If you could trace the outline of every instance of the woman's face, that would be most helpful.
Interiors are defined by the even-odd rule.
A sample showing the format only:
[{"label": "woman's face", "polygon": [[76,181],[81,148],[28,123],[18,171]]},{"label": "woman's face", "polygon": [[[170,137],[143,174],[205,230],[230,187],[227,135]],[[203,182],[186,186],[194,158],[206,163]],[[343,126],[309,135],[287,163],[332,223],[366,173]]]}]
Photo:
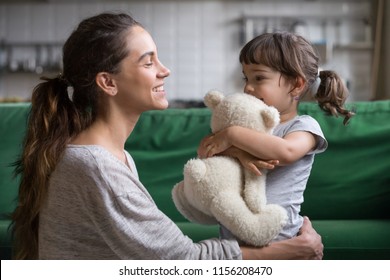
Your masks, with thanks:
[{"label": "woman's face", "polygon": [[134,113],[141,113],[145,111],[166,109],[169,105],[166,97],[166,93],[164,89],[164,80],[170,73],[169,69],[162,65],[158,58],[157,49],[155,44],[149,33],[141,27],[135,26],[129,31],[126,38],[129,54],[121,63],[119,73],[113,75],[117,88],[116,104],[124,110]]}]

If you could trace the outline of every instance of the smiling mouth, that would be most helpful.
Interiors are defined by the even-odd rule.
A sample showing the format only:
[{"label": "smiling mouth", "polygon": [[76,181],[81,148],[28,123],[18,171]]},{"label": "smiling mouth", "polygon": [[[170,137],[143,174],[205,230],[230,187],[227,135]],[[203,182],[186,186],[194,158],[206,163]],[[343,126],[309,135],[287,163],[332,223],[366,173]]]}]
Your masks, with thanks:
[{"label": "smiling mouth", "polygon": [[163,86],[159,86],[154,88],[151,90],[154,92],[164,92],[164,87]]}]

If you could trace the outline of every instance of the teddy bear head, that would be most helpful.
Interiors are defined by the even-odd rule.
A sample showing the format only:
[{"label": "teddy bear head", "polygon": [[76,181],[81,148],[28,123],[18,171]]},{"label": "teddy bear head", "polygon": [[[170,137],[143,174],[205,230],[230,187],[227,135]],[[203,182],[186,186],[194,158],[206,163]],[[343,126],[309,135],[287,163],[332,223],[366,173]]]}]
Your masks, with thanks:
[{"label": "teddy bear head", "polygon": [[225,96],[223,93],[216,91],[209,91],[204,98],[205,105],[212,111],[211,122],[211,129],[213,133],[217,132],[230,126],[240,126],[252,129],[261,132],[272,133],[273,128],[280,122],[280,115],[276,108],[267,105],[259,99],[251,95],[244,93],[237,93]]}]

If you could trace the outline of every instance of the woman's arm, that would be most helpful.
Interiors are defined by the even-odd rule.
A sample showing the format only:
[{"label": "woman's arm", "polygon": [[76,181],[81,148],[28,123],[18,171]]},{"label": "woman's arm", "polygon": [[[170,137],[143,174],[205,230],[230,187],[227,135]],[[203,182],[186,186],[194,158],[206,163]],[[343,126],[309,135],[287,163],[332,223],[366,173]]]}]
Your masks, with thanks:
[{"label": "woman's arm", "polygon": [[208,157],[221,153],[230,147],[234,146],[247,152],[257,158],[266,160],[277,159],[279,160],[280,164],[288,164],[296,161],[313,149],[316,144],[316,139],[314,135],[309,132],[303,131],[298,131],[289,133],[283,138],[275,136],[270,134],[258,132],[251,129],[238,126],[231,126],[217,133],[203,139],[199,148],[198,153],[203,156]]},{"label": "woman's arm", "polygon": [[244,259],[252,259],[275,260],[299,259],[302,260],[321,260],[323,257],[323,246],[321,237],[314,229],[310,221],[307,217],[304,217],[303,225],[298,236],[290,239],[272,243],[268,246],[260,248],[241,246],[243,260]]}]

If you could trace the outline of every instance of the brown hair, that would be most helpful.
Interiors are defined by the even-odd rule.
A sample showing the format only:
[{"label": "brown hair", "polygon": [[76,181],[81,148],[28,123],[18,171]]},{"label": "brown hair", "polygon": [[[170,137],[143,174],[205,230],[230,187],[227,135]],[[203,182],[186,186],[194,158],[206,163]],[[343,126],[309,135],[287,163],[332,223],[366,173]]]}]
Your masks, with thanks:
[{"label": "brown hair", "polygon": [[40,209],[45,200],[48,189],[49,178],[61,156],[69,140],[92,124],[96,116],[98,95],[99,91],[95,81],[96,75],[100,72],[116,73],[120,71],[119,67],[120,63],[128,54],[128,50],[125,37],[133,26],[141,26],[133,18],[125,14],[114,14],[104,13],[82,21],[69,37],[63,47],[63,73],[54,78],[40,78],[44,80],[33,89],[31,107],[22,155],[16,163],[15,174],[21,177],[17,207],[12,216],[13,220],[14,258],[19,259],[38,259],[38,234]]},{"label": "brown hair", "polygon": [[[337,116],[340,114],[345,116],[344,123],[345,125],[354,113],[344,108],[344,104],[348,95],[348,91],[341,79],[336,72],[329,70],[318,72],[319,68],[319,57],[312,45],[302,36],[287,32],[278,32],[274,33],[265,33],[256,37],[250,41],[242,48],[239,58],[240,63],[251,64],[262,64],[279,72],[287,79],[294,80],[298,77],[303,78],[307,85],[305,93],[315,90],[312,94],[317,101],[320,108],[331,115]],[[318,76],[321,82],[316,85]]]}]

